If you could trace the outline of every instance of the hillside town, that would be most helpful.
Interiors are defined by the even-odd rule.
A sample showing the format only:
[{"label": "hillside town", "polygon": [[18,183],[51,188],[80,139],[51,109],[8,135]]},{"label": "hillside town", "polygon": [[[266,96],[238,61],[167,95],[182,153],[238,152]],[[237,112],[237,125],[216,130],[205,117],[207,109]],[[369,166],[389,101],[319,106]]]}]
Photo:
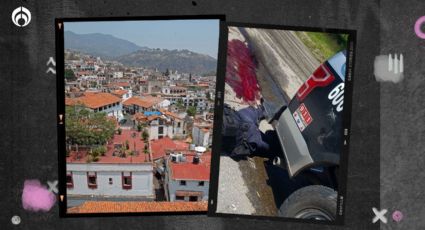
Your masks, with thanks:
[{"label": "hillside town", "polygon": [[[115,61],[110,61],[73,51],[65,50],[65,88],[66,176],[68,212],[81,213],[94,209],[93,205],[100,201],[122,206],[126,202],[137,202],[137,212],[160,210],[165,211],[187,211],[206,210],[210,176],[211,150],[213,127],[213,114],[216,76],[204,76],[198,73],[181,73],[172,69],[161,70],[145,67],[135,67],[127,66]],[[166,207],[151,206],[159,202]]]}]

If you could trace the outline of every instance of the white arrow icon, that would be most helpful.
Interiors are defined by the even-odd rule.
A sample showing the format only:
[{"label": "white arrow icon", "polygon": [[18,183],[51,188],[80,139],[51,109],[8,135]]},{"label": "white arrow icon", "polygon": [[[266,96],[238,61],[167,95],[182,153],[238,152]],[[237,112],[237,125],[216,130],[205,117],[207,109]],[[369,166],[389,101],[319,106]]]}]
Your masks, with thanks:
[{"label": "white arrow icon", "polygon": [[54,57],[50,57],[46,65],[48,66],[49,64],[53,64],[53,66],[56,66],[56,63],[54,59],[52,58]]},{"label": "white arrow icon", "polygon": [[56,70],[54,70],[54,69],[50,67],[51,68],[47,68],[49,69],[45,72],[47,73],[51,72],[52,74],[56,74]]}]

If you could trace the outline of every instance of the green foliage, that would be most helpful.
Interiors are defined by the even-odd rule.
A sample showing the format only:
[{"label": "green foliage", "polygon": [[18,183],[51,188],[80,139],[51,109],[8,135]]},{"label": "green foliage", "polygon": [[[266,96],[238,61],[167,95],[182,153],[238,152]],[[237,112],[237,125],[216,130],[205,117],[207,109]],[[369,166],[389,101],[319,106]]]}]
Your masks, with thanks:
[{"label": "green foliage", "polygon": [[141,135],[142,139],[146,142],[147,142],[149,137],[149,133],[145,130],[144,130]]},{"label": "green foliage", "polygon": [[65,69],[64,74],[65,79],[69,81],[75,81],[77,79],[74,73],[71,69]]},{"label": "green foliage", "polygon": [[104,146],[97,146],[99,147],[95,147],[92,151],[92,155],[95,156],[104,156],[107,150],[108,149]]},{"label": "green foliage", "polygon": [[127,139],[125,142],[125,150],[128,150],[129,148],[129,142]]},{"label": "green foliage", "polygon": [[318,32],[296,32],[297,35],[301,40],[309,49],[316,58],[321,62],[325,61],[340,51],[347,48],[348,34],[334,34]]},{"label": "green foliage", "polygon": [[120,128],[119,127],[117,131],[119,136],[120,135],[122,134],[122,129]]},{"label": "green foliage", "polygon": [[196,114],[196,107],[192,106],[190,106],[187,110],[188,117],[189,116],[195,116]]},{"label": "green foliage", "polygon": [[183,99],[181,98],[179,98],[176,103],[177,108],[180,109],[184,109],[185,108],[183,103]]},{"label": "green foliage", "polygon": [[66,139],[69,144],[88,145],[104,145],[108,140],[112,138],[114,134],[115,126],[114,122],[107,118],[106,113],[95,113],[86,109],[80,105],[73,106],[66,106],[66,120],[65,124],[66,134]]},{"label": "green foliage", "polygon": [[141,123],[138,123],[137,128],[138,132],[142,132],[140,131],[144,128],[143,127]]}]

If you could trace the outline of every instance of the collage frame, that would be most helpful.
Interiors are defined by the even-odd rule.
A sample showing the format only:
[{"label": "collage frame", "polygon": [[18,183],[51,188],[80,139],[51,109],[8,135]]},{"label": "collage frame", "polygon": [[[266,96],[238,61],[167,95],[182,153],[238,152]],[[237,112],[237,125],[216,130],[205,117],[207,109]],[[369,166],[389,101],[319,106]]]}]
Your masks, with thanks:
[{"label": "collage frame", "polygon": [[[153,16],[131,17],[100,17],[78,18],[55,18],[56,49],[57,101],[57,116],[59,179],[58,189],[59,203],[59,213],[60,217],[101,217],[124,216],[143,216],[192,215],[200,215],[205,214],[212,217],[239,218],[297,222],[332,225],[343,225],[345,218],[345,212],[347,188],[348,162],[350,142],[353,83],[356,43],[356,30],[335,29],[263,24],[231,22],[227,22],[224,15],[192,15],[180,16]],[[65,112],[64,77],[64,30],[63,23],[70,22],[122,21],[179,20],[189,20],[191,19],[215,19],[219,20],[219,31],[217,65],[216,78],[216,90],[214,106],[213,140],[211,160],[209,193],[208,204],[208,211],[161,212],[135,212],[127,213],[123,212],[111,213],[87,213],[71,214],[67,213],[66,174],[66,159],[65,132],[64,119],[66,120]],[[223,122],[224,96],[224,91],[226,70],[228,31],[229,26],[256,28],[259,29],[273,29],[314,32],[339,33],[348,34],[347,55],[347,66],[345,74],[346,79],[344,93],[343,127],[341,134],[343,141],[341,153],[340,164],[339,177],[342,178],[338,186],[337,207],[337,219],[334,221],[327,221],[309,220],[293,218],[272,216],[260,216],[218,213],[216,212],[219,180],[220,158],[222,143],[222,138],[221,134]]]},{"label": "collage frame", "polygon": [[[344,89],[344,103],[342,127],[341,133],[342,139],[342,146],[340,164],[339,176],[344,178],[339,184],[338,188],[336,217],[336,221],[327,221],[303,219],[274,216],[260,216],[240,214],[220,213],[216,212],[217,208],[220,162],[220,154],[216,154],[212,155],[211,172],[212,179],[209,193],[208,216],[215,217],[236,218],[257,219],[261,220],[284,221],[308,223],[331,225],[343,225],[345,217],[345,201],[347,187],[348,159],[350,142],[351,120],[352,104],[353,82],[356,42],[356,30],[324,28],[297,26],[293,26],[266,24],[232,22],[228,21],[224,24],[226,24],[226,39],[225,49],[227,54],[227,40],[229,27],[242,27],[258,29],[269,29],[299,31],[312,32],[337,33],[341,33],[348,34],[347,51],[347,67],[345,71],[346,79]],[[219,69],[219,75],[225,78],[226,72],[227,55],[221,58],[224,59]],[[214,116],[221,119],[218,121],[220,130],[214,130],[221,133],[223,121],[223,112]],[[215,134],[214,145],[222,146],[222,139]],[[224,95],[221,99],[221,103],[224,104]]]},{"label": "collage frame", "polygon": [[[59,213],[60,217],[101,217],[124,216],[148,216],[187,215],[195,215],[206,214],[208,211],[190,211],[168,212],[125,212],[91,213],[67,213],[66,171],[66,163],[65,128],[64,121],[66,121],[65,110],[64,61],[64,54],[65,50],[64,43],[64,30],[63,23],[70,22],[103,22],[108,21],[112,22],[119,21],[146,21],[185,20],[219,20],[219,26],[218,48],[217,73],[219,71],[218,67],[223,60],[219,59],[222,48],[221,48],[223,37],[222,37],[225,19],[225,15],[189,15],[185,16],[179,15],[174,16],[148,16],[126,17],[99,17],[77,18],[55,18],[56,49],[56,56],[57,64],[56,75],[59,76],[56,80],[57,88],[57,114],[58,146],[58,157],[59,173],[58,194],[60,198],[59,207]],[[214,104],[214,114],[219,113],[223,109],[220,102],[216,99],[224,92],[220,91],[219,85],[224,85],[224,77],[222,80],[217,74],[216,78],[216,92]],[[214,117],[213,130],[218,129],[216,122],[217,117]],[[212,155],[216,152],[218,148],[212,147]]]}]

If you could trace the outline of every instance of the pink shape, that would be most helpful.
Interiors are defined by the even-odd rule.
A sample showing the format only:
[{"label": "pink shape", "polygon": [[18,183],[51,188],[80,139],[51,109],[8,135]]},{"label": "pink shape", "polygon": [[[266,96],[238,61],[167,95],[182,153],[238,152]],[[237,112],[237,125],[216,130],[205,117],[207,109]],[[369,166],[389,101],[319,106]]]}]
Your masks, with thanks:
[{"label": "pink shape", "polygon": [[425,16],[423,16],[419,18],[416,22],[414,28],[416,35],[420,38],[425,39],[425,34],[421,29],[422,24],[425,22]]},{"label": "pink shape", "polygon": [[392,217],[394,221],[399,222],[403,219],[403,215],[401,211],[396,210],[396,211],[393,212]]},{"label": "pink shape", "polygon": [[42,186],[39,180],[25,180],[23,192],[22,197],[22,205],[25,210],[37,212],[38,211],[47,212],[52,208],[56,201],[56,196],[52,192],[48,190],[46,186]]}]

